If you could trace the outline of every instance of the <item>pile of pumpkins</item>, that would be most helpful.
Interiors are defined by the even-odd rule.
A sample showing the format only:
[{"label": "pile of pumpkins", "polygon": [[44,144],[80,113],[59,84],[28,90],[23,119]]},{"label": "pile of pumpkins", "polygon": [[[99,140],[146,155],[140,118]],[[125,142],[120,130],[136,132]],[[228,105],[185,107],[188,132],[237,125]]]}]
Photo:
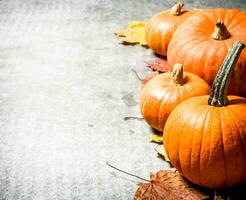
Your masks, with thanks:
[{"label": "pile of pumpkins", "polygon": [[246,98],[246,53],[245,47],[246,39],[246,12],[235,9],[228,9],[220,8],[204,10],[183,10],[184,3],[177,2],[172,9],[159,13],[151,18],[146,26],[145,33],[148,46],[156,53],[167,57],[170,71],[156,76],[147,82],[141,90],[140,106],[142,115],[147,123],[153,128],[163,133],[163,142],[165,150],[173,166],[185,177],[193,183],[212,189],[220,189],[235,186],[246,182]]}]

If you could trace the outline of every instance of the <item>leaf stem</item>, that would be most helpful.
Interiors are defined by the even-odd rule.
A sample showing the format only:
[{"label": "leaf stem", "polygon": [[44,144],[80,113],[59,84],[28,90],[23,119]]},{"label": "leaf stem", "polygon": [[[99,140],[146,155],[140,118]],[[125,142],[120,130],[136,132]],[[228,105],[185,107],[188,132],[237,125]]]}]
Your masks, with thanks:
[{"label": "leaf stem", "polygon": [[106,164],[110,167],[121,172],[130,176],[132,176],[144,181],[148,182],[152,182],[150,180],[146,179],[131,173],[127,172],[116,167],[108,163],[110,162],[106,161]]},{"label": "leaf stem", "polygon": [[140,76],[135,69],[132,68],[132,70],[136,76],[139,81],[143,81],[143,80]]},{"label": "leaf stem", "polygon": [[143,120],[144,118],[143,117],[131,116],[128,116],[124,117],[124,119],[125,121],[133,119]]}]

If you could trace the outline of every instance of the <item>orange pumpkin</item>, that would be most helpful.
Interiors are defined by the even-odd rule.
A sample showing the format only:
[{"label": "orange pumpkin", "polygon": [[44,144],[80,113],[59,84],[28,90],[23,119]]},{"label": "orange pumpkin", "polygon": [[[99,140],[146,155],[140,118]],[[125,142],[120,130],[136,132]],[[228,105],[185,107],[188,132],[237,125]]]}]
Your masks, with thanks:
[{"label": "orange pumpkin", "polygon": [[[246,42],[246,13],[235,9],[212,9],[214,10],[203,11],[191,16],[183,23],[179,27],[173,36],[168,48],[167,58],[170,66],[175,63],[180,63],[184,65],[184,70],[196,74],[204,79],[211,85],[229,49],[232,48],[233,44],[237,39]],[[235,72],[231,81],[230,87],[228,92],[231,94],[237,94],[242,96],[246,96],[246,51],[244,50],[240,57],[237,65],[235,68]]]},{"label": "orange pumpkin", "polygon": [[171,9],[171,10],[164,11],[157,14],[152,17],[146,26],[145,31],[145,36],[148,46],[155,52],[161,55],[167,56],[167,48],[173,34],[177,28],[186,18],[192,14],[192,12],[187,10],[182,10],[184,3],[178,2]]},{"label": "orange pumpkin", "polygon": [[234,46],[227,56],[218,73],[214,81],[211,91],[210,96],[206,96],[194,97],[187,100],[178,105],[172,112],[167,120],[164,130],[164,147],[171,162],[181,174],[192,182],[210,188],[217,189],[234,186],[238,184],[246,182],[246,99],[238,96],[227,96],[227,91],[230,80],[240,53],[245,46],[240,40]]},{"label": "orange pumpkin", "polygon": [[148,124],[153,128],[157,130],[162,131],[166,120],[168,116],[177,104],[184,100],[194,96],[209,94],[210,87],[206,82],[197,76],[193,74],[189,73],[183,73],[183,68],[181,64],[176,64],[174,68],[173,72],[169,72],[161,74],[155,76],[144,85],[141,91],[141,96],[140,103],[141,111],[142,115]]}]

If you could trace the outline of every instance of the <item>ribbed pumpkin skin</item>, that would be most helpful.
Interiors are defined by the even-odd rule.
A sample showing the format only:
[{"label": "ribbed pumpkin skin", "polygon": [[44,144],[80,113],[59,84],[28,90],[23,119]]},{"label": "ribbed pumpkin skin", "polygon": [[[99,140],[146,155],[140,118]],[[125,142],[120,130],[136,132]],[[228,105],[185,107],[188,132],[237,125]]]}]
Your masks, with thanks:
[{"label": "ribbed pumpkin skin", "polygon": [[173,34],[176,30],[179,25],[189,16],[192,14],[192,11],[183,11],[181,15],[176,16],[171,14],[170,11],[163,11],[153,16],[150,20],[146,26],[145,31],[145,37],[149,47],[156,53],[165,56],[167,55],[167,50],[168,46]]},{"label": "ribbed pumpkin skin", "polygon": [[160,74],[154,77],[149,81],[145,84],[141,91],[140,106],[141,111],[142,115],[147,123],[153,128],[157,130],[162,131],[166,120],[170,113],[174,108],[178,104],[182,101],[191,97],[209,94],[210,87],[206,82],[199,77],[193,74],[188,73],[184,73],[184,85],[174,84],[172,81],[172,75],[171,71],[166,73]]},{"label": "ribbed pumpkin skin", "polygon": [[166,123],[164,130],[164,146],[171,162],[181,174],[192,182],[205,187],[216,189],[234,186],[240,183],[246,182],[246,99],[235,96],[229,96],[230,105],[221,107],[217,107],[208,105],[208,96],[203,96],[199,97],[195,97],[187,100],[178,105],[171,113]]},{"label": "ribbed pumpkin skin", "polygon": [[[221,64],[227,53],[229,48],[231,48],[233,44],[236,40],[242,40],[246,43],[246,13],[235,9],[216,9],[208,11],[202,11],[193,15],[183,22],[175,32],[169,45],[167,55],[168,61],[171,67],[175,63],[180,63],[184,65],[184,70],[196,74],[204,79],[211,85]],[[235,94],[246,97],[246,50],[244,50],[241,55],[235,69],[235,73],[231,82],[229,90],[229,94]],[[228,39],[222,40],[216,40],[212,38],[212,34],[214,31],[215,24],[219,21],[223,21],[231,35]]]}]

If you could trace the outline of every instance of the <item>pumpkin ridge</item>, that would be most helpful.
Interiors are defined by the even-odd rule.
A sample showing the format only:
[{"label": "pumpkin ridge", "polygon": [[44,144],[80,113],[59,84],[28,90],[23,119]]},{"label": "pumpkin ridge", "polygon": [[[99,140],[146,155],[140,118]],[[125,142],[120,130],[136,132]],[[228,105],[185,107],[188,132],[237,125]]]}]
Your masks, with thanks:
[{"label": "pumpkin ridge", "polygon": [[[178,17],[176,18],[178,23],[181,24],[182,22],[181,18]],[[185,14],[185,12],[183,12],[180,16]]]},{"label": "pumpkin ridge", "polygon": [[[179,89],[179,93],[178,91],[179,97],[178,95],[179,102],[181,102],[185,99],[183,99],[183,95],[180,94],[183,93],[181,86],[177,89]],[[184,84],[185,84],[185,83],[184,82]]]},{"label": "pumpkin ridge", "polygon": [[231,48],[230,46],[230,42],[228,40],[224,40],[225,45],[226,43],[227,49],[227,54]]},{"label": "pumpkin ridge", "polygon": [[[159,43],[159,47],[161,50],[162,51],[166,48],[160,44],[165,44],[165,34],[161,34],[160,38],[161,36],[161,42]],[[167,52],[167,49],[166,50]]]},{"label": "pumpkin ridge", "polygon": [[178,151],[178,164],[180,169],[180,173],[183,174],[183,172],[182,168],[183,168],[181,164],[180,150],[181,148],[180,149],[180,144],[181,136],[183,135],[184,129],[187,127],[183,127],[181,132],[180,133],[180,137],[178,139],[178,147],[177,145]]},{"label": "pumpkin ridge", "polygon": [[[208,35],[208,31],[214,31],[214,26],[216,22],[214,20],[215,17],[209,12],[206,12],[206,11],[199,14],[200,19],[196,21],[194,20],[193,24],[194,28],[192,31],[192,32],[197,33],[198,30],[200,34],[201,32],[201,35],[205,35],[209,36],[211,39],[211,35],[210,34]],[[197,26],[200,24],[204,25],[202,26],[204,27]],[[195,17],[194,17],[195,19],[197,18]],[[212,27],[213,25],[213,28]],[[212,35],[212,32],[211,33]]]},{"label": "pumpkin ridge", "polygon": [[[191,173],[192,171],[192,165],[193,167],[192,162],[193,164],[192,159],[192,154],[193,150],[192,152],[193,149],[194,137],[195,132],[193,132],[191,133],[191,137],[190,142],[191,140],[191,145],[189,153],[189,158],[190,156],[189,163],[189,172],[187,173]],[[195,120],[194,125],[197,124],[197,120],[198,121],[200,116],[202,115],[200,114],[199,118],[198,116],[196,116],[196,122]],[[197,114],[198,113],[194,113],[194,115],[197,115]]]},{"label": "pumpkin ridge", "polygon": [[[225,21],[227,24],[227,28],[229,29],[230,27],[230,30],[232,25],[236,26],[235,25],[237,24],[232,24],[232,22],[235,22],[230,20],[233,19],[238,18],[238,16],[242,15],[241,17],[243,17],[244,16],[245,18],[245,15],[246,14],[237,9],[230,9],[230,15],[227,11],[225,17]],[[240,19],[241,20],[236,20],[238,21],[237,25],[241,23],[245,23],[243,19],[242,21],[240,17]]]},{"label": "pumpkin ridge", "polygon": [[213,12],[215,17],[213,18],[216,18],[222,21],[224,21],[225,15],[225,8],[220,8],[213,10]]},{"label": "pumpkin ridge", "polygon": [[[243,160],[244,158],[243,167],[245,169],[246,167],[246,163],[245,159],[246,155],[245,153],[245,149],[244,145],[245,145],[242,139],[241,133],[241,129],[240,129],[237,121],[234,115],[234,109],[231,108],[233,107],[228,106],[228,108],[229,108],[231,112],[229,112],[231,115],[232,119],[233,119],[238,131],[238,135],[240,139],[241,144],[243,151]],[[246,177],[246,175],[245,170],[243,170],[243,177]]]},{"label": "pumpkin ridge", "polygon": [[148,45],[151,41],[151,39],[149,35],[149,32],[152,31],[153,27],[153,24],[152,24],[148,22],[148,23],[145,29],[145,38]]},{"label": "pumpkin ridge", "polygon": [[[205,79],[204,80],[210,79],[209,78],[212,73],[212,69],[208,67],[210,65],[207,63],[211,62],[212,59],[208,59],[209,56],[210,58],[210,51],[215,49],[212,48],[210,47],[214,45],[213,42],[210,42],[209,45],[206,46],[206,48],[204,48],[203,53],[204,51],[204,56],[202,57],[207,58],[203,60],[203,64],[201,64],[205,67],[202,68],[202,73],[201,77]],[[209,75],[208,77],[206,72],[209,68]],[[206,82],[208,82],[207,80]]]},{"label": "pumpkin ridge", "polygon": [[[236,30],[239,29],[240,26],[240,29],[245,29],[245,26],[242,24],[245,23],[244,20],[241,19],[246,17],[246,13],[244,12],[240,12],[240,10],[235,10],[238,12],[234,12],[236,13],[232,16],[230,18],[230,22],[229,23],[227,26],[228,28],[229,29],[236,34]],[[233,20],[231,20],[231,19],[235,19]]]},{"label": "pumpkin ridge", "polygon": [[[211,29],[211,24],[215,25],[214,24],[214,21],[210,13],[200,12],[202,13],[200,13],[195,16],[194,17],[195,20],[194,20],[188,19],[187,21],[189,20],[189,23],[191,23],[191,26],[195,27],[191,30],[190,30],[187,28],[190,32],[188,33],[190,34],[197,34],[197,31],[200,31],[198,32],[202,34],[200,35],[207,35],[207,31]],[[199,23],[203,23],[204,26],[202,27],[197,26],[197,24],[201,24]],[[199,21],[194,21],[197,20],[197,16],[198,16],[199,16]],[[204,23],[205,22],[207,23]]]},{"label": "pumpkin ridge", "polygon": [[[231,21],[230,24],[230,26],[233,26],[229,28],[234,31],[235,30],[236,30],[234,26],[240,26],[240,29],[245,29],[245,28],[244,24],[243,26],[244,20],[241,20],[241,19],[246,17],[246,13],[245,12],[241,13],[243,12],[238,12],[236,16],[238,19],[236,20],[235,21],[233,25]],[[237,22],[239,23],[236,23]]]},{"label": "pumpkin ridge", "polygon": [[[165,131],[163,131],[163,141],[164,147],[168,157],[169,157],[169,146],[168,148],[169,144],[168,146],[169,143],[169,139],[171,134],[165,134]],[[172,131],[174,127],[175,126],[171,126],[170,131],[171,133]],[[166,139],[164,141],[164,137],[168,139]],[[167,120],[168,122],[168,117]]]},{"label": "pumpkin ridge", "polygon": [[[183,165],[184,161],[183,163],[183,158],[182,153],[180,157],[180,152],[183,152],[182,148],[180,148],[180,141],[183,141],[183,138],[186,137],[185,131],[187,128],[187,126],[185,126],[182,130],[180,134],[179,141],[179,146],[177,148],[179,149],[178,154],[179,161],[180,165],[181,173],[181,175],[183,171],[182,168],[184,167]],[[189,118],[190,119],[192,119],[194,115],[196,115],[195,111],[194,113],[191,114]],[[179,111],[182,112],[182,111],[183,110]],[[193,133],[192,134],[193,136]]]},{"label": "pumpkin ridge", "polygon": [[228,11],[225,15],[224,21],[226,25],[226,26],[230,33],[231,33],[230,28],[231,30],[231,23],[234,22],[230,20],[236,18],[238,14],[240,14],[239,10],[231,9],[229,14]]},{"label": "pumpkin ridge", "polygon": [[[192,94],[191,90],[189,89],[193,87],[189,87],[189,85],[186,86],[185,84],[183,88],[184,88],[184,93],[187,94]],[[199,86],[200,85],[196,84],[197,87],[199,87]],[[200,87],[200,88],[201,88],[202,87]]]},{"label": "pumpkin ridge", "polygon": [[220,118],[219,119],[220,124],[221,140],[222,146],[221,144],[222,149],[222,153],[224,160],[225,171],[224,172],[224,177],[225,179],[224,184],[227,184],[228,177],[227,172],[228,171],[227,166],[225,151],[224,146],[224,139],[223,135],[224,137],[223,130],[223,123],[221,115],[221,110],[220,108],[218,109]]},{"label": "pumpkin ridge", "polygon": [[[198,155],[199,161],[197,162],[198,164],[199,180],[200,185],[202,181],[201,178],[201,158],[200,160],[202,150],[202,146],[204,134],[205,128],[204,124],[206,121],[208,112],[210,108],[211,107],[207,107],[205,115],[204,120],[203,126],[201,131],[201,135],[200,139],[201,138],[199,150],[199,157]],[[193,148],[193,145],[192,146]]]},{"label": "pumpkin ridge", "polygon": [[[214,18],[217,18],[216,11],[216,10],[220,10],[218,8],[217,9],[211,10],[210,10],[207,12],[201,13],[201,17],[202,17],[206,18],[205,17],[207,18],[202,20],[204,21],[208,21],[207,20],[214,25],[215,25],[216,21],[215,23]],[[207,28],[211,28],[209,24],[210,23],[203,23],[208,26],[207,27]]]},{"label": "pumpkin ridge", "polygon": [[147,90],[145,88],[147,87],[144,87],[142,91],[141,90],[142,95],[145,95],[142,97],[143,99],[141,102],[141,112],[142,110],[141,114],[144,115],[145,111],[145,108],[148,101],[147,100],[148,98],[147,91],[149,91],[150,89],[148,86],[147,89],[148,90],[143,92],[143,90]]},{"label": "pumpkin ridge", "polygon": [[152,36],[151,38],[149,33],[153,31],[154,28],[152,27],[156,26],[156,23],[158,22],[152,23],[148,22],[148,26],[147,24],[145,31],[146,31],[145,35],[146,41],[149,45],[152,41]]},{"label": "pumpkin ridge", "polygon": [[[183,43],[179,44],[179,45],[178,47],[175,43],[174,46],[171,48],[175,49],[178,49],[180,51],[184,49],[184,48],[188,48],[190,46],[187,46],[187,43],[189,43],[189,39],[188,41],[184,41]],[[175,55],[177,62],[181,62],[185,64],[183,57],[182,59],[183,55],[179,54],[177,55]],[[202,41],[198,40],[197,43],[198,44]],[[174,55],[175,54],[170,55],[173,57]],[[185,60],[187,57],[189,56],[185,57]],[[192,41],[191,39],[190,41]],[[173,62],[172,64],[174,64]]]},{"label": "pumpkin ridge", "polygon": [[[157,25],[158,24],[156,20],[155,24],[152,25],[151,33],[154,32],[155,32],[155,37],[151,37],[151,43],[154,43],[152,42],[156,43],[156,40],[162,39],[160,40],[163,42],[162,40],[163,40],[163,35],[161,35],[159,34],[160,30],[155,28]],[[154,50],[158,53],[162,51],[163,51],[162,43],[157,42],[159,43],[158,44],[156,48],[157,49],[161,49],[159,50]],[[157,37],[158,39],[156,39]]]},{"label": "pumpkin ridge", "polygon": [[[171,127],[167,127],[170,129],[168,134],[165,134],[165,130],[164,128],[163,135],[164,143],[164,147],[169,158],[170,158],[170,151],[169,153],[170,147],[170,141],[171,141],[176,137],[173,134],[174,130],[178,127],[174,126],[169,126]],[[174,152],[177,153],[178,161],[177,165],[174,166],[177,168],[179,168],[180,173],[182,174],[182,169],[180,161],[180,152],[178,151]],[[179,115],[178,117],[177,113],[181,112],[180,111],[179,107],[177,107],[174,109],[179,111],[179,112],[175,113],[171,112],[171,116],[174,115],[174,118],[178,119]],[[179,136],[178,140],[176,140],[178,144],[177,145],[177,149],[179,149],[180,142],[180,138]],[[182,135],[183,129],[179,132],[181,136],[181,133]],[[170,116],[169,117],[168,119],[167,117],[167,121],[169,120]],[[164,138],[165,136],[165,140]]]},{"label": "pumpkin ridge", "polygon": [[[206,37],[204,36],[211,38],[211,36],[210,34],[209,36],[208,31],[210,32],[209,30],[213,31],[214,30],[210,27],[213,25],[214,27],[215,23],[206,15],[207,17],[206,19],[202,19],[201,22],[198,23],[197,21],[194,25],[194,29],[192,31],[193,34],[197,34],[198,33],[200,37],[202,36]],[[196,25],[200,23],[202,23],[206,26],[204,27],[200,27]],[[211,34],[213,33],[211,31]]]},{"label": "pumpkin ridge", "polygon": [[[185,58],[183,62],[185,66],[188,59],[191,59],[191,55],[194,55],[192,56],[196,55],[197,57],[197,54],[193,54],[192,52],[197,51],[197,49],[201,48],[199,47],[203,45],[203,43],[207,43],[207,40],[202,40],[204,41],[199,41],[196,45],[195,43],[192,49],[191,49]],[[191,71],[197,71],[197,67],[200,67],[196,65],[198,64],[197,63],[195,64],[193,64],[192,66],[188,66],[193,68],[192,69]],[[201,51],[201,55],[204,54],[204,50],[202,53]],[[201,77],[202,77],[200,74],[198,75]],[[186,48],[188,47],[187,45]],[[188,71],[190,71],[189,69]]]},{"label": "pumpkin ridge", "polygon": [[[212,145],[210,141],[214,141],[217,134],[216,130],[219,128],[221,129],[221,125],[220,121],[222,120],[218,120],[219,122],[219,127],[214,127],[215,124],[214,123],[210,123],[209,126],[205,127],[204,127],[203,134],[201,139],[202,143],[201,142],[202,147],[201,148],[202,150],[206,149],[208,153],[208,155],[206,156],[205,157],[203,151],[201,151],[202,153],[201,152],[200,161],[202,157],[203,162],[200,162],[200,166],[203,166],[202,172],[203,171],[202,177],[204,177],[204,172],[206,175],[207,171],[204,168],[205,165],[205,168],[210,168],[211,165],[214,165],[215,159],[212,157],[214,157],[214,153],[210,153],[213,151]],[[218,114],[220,116],[219,112],[217,110],[210,106],[208,106],[208,110],[209,116],[206,115],[206,120],[208,120],[208,122],[213,122],[218,118]],[[206,181],[202,180],[201,181],[201,185],[202,185],[205,183],[206,186],[207,179]],[[206,136],[209,136],[209,140],[205,142],[204,138],[208,137]],[[206,148],[206,146],[207,145],[210,147]],[[205,155],[206,155],[206,151],[205,150]],[[206,133],[210,133],[208,134],[206,134]],[[200,170],[202,169],[200,168],[199,168]],[[204,131],[205,133],[204,135]]]},{"label": "pumpkin ridge", "polygon": [[[204,39],[201,39],[201,37],[203,35],[205,34],[203,34],[202,33],[200,37],[200,34],[198,35],[194,30],[193,32],[189,32],[189,35],[186,36],[186,40],[181,40],[183,38],[179,37],[179,40],[180,38],[181,43],[179,43],[179,49],[186,45],[186,44],[190,44],[188,43],[198,40],[196,41],[200,42]],[[172,45],[173,47],[171,48],[176,48],[176,44],[175,46],[176,43],[173,43],[171,39],[170,43],[174,44]],[[173,37],[175,37],[178,32],[179,34],[179,29],[177,29],[174,34]],[[181,25],[180,28],[182,25],[181,23]]]},{"label": "pumpkin ridge", "polygon": [[165,92],[162,97],[160,101],[161,101],[161,103],[159,107],[158,114],[158,126],[160,129],[160,130],[164,128],[162,126],[161,128],[162,121],[161,119],[162,115],[161,110],[162,112],[162,106],[166,104],[167,108],[169,106],[169,102],[165,100],[169,98],[170,94],[170,90],[171,86],[169,86],[168,88],[167,86],[167,90],[165,87]]},{"label": "pumpkin ridge", "polygon": [[[208,89],[204,87],[200,87],[202,86],[200,85],[195,84],[198,85],[196,87],[201,89],[199,90],[203,90],[203,91]],[[205,80],[204,79],[204,81],[205,81]]]},{"label": "pumpkin ridge", "polygon": [[[194,14],[193,16],[189,17],[189,19],[185,20],[187,22],[188,21],[191,26],[195,26],[198,22],[197,20],[196,22],[196,18]],[[181,29],[185,28],[185,30],[188,30],[190,34],[196,33],[196,32],[197,27],[193,27],[196,28],[196,29],[193,29],[187,28],[186,23],[183,23],[179,26],[182,27]],[[206,20],[206,21],[210,20],[208,21],[213,21],[210,19],[208,19],[207,16],[201,13],[197,13],[196,15],[198,15],[203,18],[206,18]],[[177,31],[182,33],[179,28]],[[202,31],[204,31],[204,29],[198,28]],[[203,25],[208,26],[208,28],[210,27],[206,24]],[[201,20],[205,20],[205,19],[198,19]],[[206,30],[206,27],[205,28]]]},{"label": "pumpkin ridge", "polygon": [[[158,105],[160,101],[162,101],[164,95],[165,97],[166,93],[164,93],[160,98],[156,99],[154,105],[156,106],[157,104],[158,108],[159,110],[160,108]],[[154,126],[152,126],[156,129],[158,129],[160,126],[159,115],[157,115],[155,119],[154,121],[156,121],[156,118],[158,119],[157,123],[154,123]],[[158,89],[154,87],[154,85],[150,85],[153,86],[148,89],[151,90],[153,90]],[[148,97],[151,101],[152,98],[148,96]],[[149,101],[145,101],[146,103]]]}]

